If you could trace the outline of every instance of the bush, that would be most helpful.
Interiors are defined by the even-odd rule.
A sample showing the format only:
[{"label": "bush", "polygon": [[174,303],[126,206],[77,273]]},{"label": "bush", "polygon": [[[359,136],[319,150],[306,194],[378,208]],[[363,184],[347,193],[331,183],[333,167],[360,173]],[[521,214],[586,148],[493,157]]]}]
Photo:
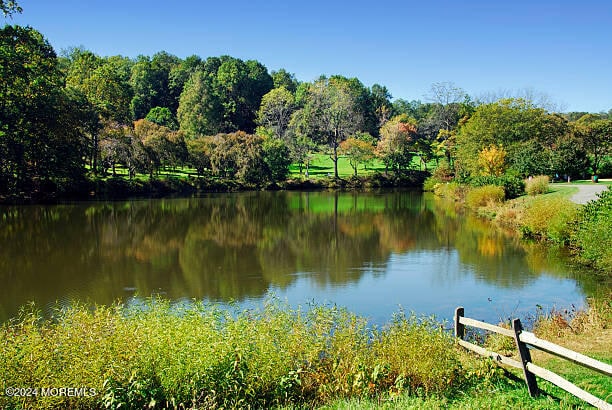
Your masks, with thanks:
[{"label": "bush", "polygon": [[530,179],[526,181],[525,185],[525,189],[526,193],[532,196],[548,193],[549,191],[549,177],[544,175],[540,175],[542,176],[537,176]]},{"label": "bush", "polygon": [[466,202],[469,207],[473,208],[477,208],[486,206],[493,203],[499,203],[503,202],[505,195],[504,189],[500,186],[490,185],[484,185],[486,186],[477,187],[472,189],[467,192],[466,197]]},{"label": "bush", "polygon": [[465,186],[462,185],[456,182],[448,182],[434,185],[434,195],[442,197],[457,200],[462,200],[465,195]]},{"label": "bush", "polygon": [[598,199],[587,203],[581,210],[578,216],[576,225],[572,237],[572,243],[578,251],[580,257],[584,262],[604,271],[610,275],[612,271],[612,188],[608,188],[608,190],[601,192]]},{"label": "bush", "polygon": [[564,198],[555,197],[551,198],[542,197],[533,201],[524,211],[520,220],[521,230],[524,236],[549,240],[558,243],[564,243],[568,242],[570,235],[572,222],[574,223],[577,213],[577,205]]},{"label": "bush", "polygon": [[506,199],[512,199],[524,194],[525,184],[523,180],[517,176],[507,174],[500,176],[482,176],[471,178],[469,181],[470,185],[476,187],[490,185],[503,186]]},{"label": "bush", "polygon": [[263,309],[234,312],[201,303],[173,306],[167,301],[155,299],[131,308],[120,306],[90,308],[82,305],[60,310],[53,320],[42,320],[35,310],[28,311],[0,328],[0,387],[19,386],[83,386],[96,391],[89,397],[10,397],[0,394],[0,408],[148,408],[151,404],[158,408],[269,408],[281,405],[311,406],[341,397],[372,397],[393,391],[398,394],[417,392],[428,394],[450,394],[453,389],[461,389],[467,380],[452,338],[433,319],[399,315],[389,326],[379,329],[369,327],[366,320],[339,308],[315,306],[305,313],[269,300]]}]

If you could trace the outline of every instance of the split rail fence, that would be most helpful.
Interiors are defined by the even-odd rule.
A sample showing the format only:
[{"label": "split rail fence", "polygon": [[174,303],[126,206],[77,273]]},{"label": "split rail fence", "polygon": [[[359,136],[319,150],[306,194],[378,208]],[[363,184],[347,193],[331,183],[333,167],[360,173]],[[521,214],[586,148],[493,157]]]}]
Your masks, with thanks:
[{"label": "split rail fence", "polygon": [[[512,329],[504,328],[469,318],[464,316],[464,307],[459,307],[455,309],[454,324],[455,335],[460,345],[483,356],[489,357],[502,364],[517,368],[522,370],[530,396],[535,398],[539,393],[535,375],[552,383],[592,405],[600,409],[612,410],[612,405],[580,388],[558,375],[533,363],[531,359],[530,349],[534,348],[557,356],[606,375],[612,377],[612,366],[549,342],[538,338],[532,333],[523,330],[520,320],[515,318],[512,322]],[[488,350],[465,340],[465,325],[489,331],[514,338],[520,357],[519,361]]]}]

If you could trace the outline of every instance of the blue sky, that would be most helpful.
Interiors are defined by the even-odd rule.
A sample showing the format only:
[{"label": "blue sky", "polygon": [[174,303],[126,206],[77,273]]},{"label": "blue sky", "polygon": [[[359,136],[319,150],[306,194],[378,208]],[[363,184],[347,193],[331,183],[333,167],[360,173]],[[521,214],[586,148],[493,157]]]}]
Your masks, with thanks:
[{"label": "blue sky", "polygon": [[182,58],[195,54],[204,58],[226,54],[244,59],[257,59],[273,71],[283,67],[296,75],[299,80],[310,81],[322,74],[339,74],[358,78],[367,86],[377,83],[387,86],[395,98],[423,100],[433,82],[453,82],[474,97],[492,91],[530,88],[547,94],[568,111],[607,111],[612,108],[612,0],[557,1],[547,0],[494,0],[352,1],[315,0],[299,2],[272,0],[202,1],[118,0],[19,0],[24,12],[5,22],[32,26],[41,31],[58,52],[71,46],[83,46],[100,55],[150,55],[163,50]]}]

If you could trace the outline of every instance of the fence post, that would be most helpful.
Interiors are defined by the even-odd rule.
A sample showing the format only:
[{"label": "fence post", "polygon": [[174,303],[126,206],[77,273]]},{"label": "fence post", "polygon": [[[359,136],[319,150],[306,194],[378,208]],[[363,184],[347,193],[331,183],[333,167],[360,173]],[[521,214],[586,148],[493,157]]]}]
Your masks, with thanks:
[{"label": "fence post", "polygon": [[534,374],[530,372],[527,368],[527,363],[531,362],[531,358],[529,350],[526,344],[520,340],[520,334],[523,329],[521,324],[520,319],[514,319],[512,323],[512,327],[514,331],[515,335],[514,337],[520,357],[523,370],[523,372],[530,396],[533,397],[537,396],[539,392],[536,379]]},{"label": "fence post", "polygon": [[463,340],[465,336],[465,325],[461,324],[460,321],[460,317],[464,317],[464,308],[462,307],[457,307],[455,311],[454,320],[454,325],[455,337],[456,337]]}]

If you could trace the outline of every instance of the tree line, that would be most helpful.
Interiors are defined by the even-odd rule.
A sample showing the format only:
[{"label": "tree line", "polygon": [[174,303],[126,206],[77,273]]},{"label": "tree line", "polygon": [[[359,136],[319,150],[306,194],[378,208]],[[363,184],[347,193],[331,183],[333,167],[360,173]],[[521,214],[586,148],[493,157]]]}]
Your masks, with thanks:
[{"label": "tree line", "polygon": [[[389,172],[402,173],[419,163],[424,170],[436,165],[449,176],[466,177],[509,172],[523,177],[538,174],[575,176],[611,172],[610,155],[612,128],[612,110],[608,113],[553,113],[527,98],[504,98],[486,103],[473,98],[452,83],[433,83],[426,102],[394,99],[385,85],[366,86],[358,79],[336,75],[302,83],[284,69],[271,72],[259,61],[226,56],[202,58],[196,55],[182,59],[162,51],[150,57],[99,56],[84,48],[72,48],[58,56],[44,36],[33,28],[7,25],[0,32],[0,195],[20,195],[38,191],[64,189],[85,179],[114,174],[118,165],[128,170],[130,176],[147,173],[152,179],[163,167],[189,166],[205,177],[234,179],[247,184],[259,185],[286,179],[291,162],[307,175],[313,153],[326,152],[335,164],[334,176],[338,178],[338,157],[346,156],[357,176],[359,166],[366,166],[377,158]],[[3,2],[3,12],[11,12]]]}]

